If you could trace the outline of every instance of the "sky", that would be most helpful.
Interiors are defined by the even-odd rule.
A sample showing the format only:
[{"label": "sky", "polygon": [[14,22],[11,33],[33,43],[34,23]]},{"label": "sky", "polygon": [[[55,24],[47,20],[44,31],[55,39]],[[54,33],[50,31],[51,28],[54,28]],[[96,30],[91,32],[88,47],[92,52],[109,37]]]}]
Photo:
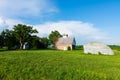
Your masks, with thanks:
[{"label": "sky", "polygon": [[120,0],[0,0],[0,32],[6,29],[11,29],[12,31],[13,26],[19,24],[24,24],[33,26],[33,28],[38,30],[39,33],[37,35],[41,37],[48,37],[51,31],[57,30],[62,34],[68,34],[70,38],[71,37],[75,37],[78,46],[79,45],[84,44],[90,42],[102,42],[106,44],[119,45],[120,45],[120,36],[119,38],[120,30],[119,32],[120,28]]}]

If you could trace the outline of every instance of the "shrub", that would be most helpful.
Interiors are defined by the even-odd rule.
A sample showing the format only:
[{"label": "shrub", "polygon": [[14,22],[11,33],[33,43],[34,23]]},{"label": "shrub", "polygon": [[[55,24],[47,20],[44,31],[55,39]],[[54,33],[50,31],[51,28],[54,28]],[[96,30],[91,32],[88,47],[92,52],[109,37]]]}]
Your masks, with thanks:
[{"label": "shrub", "polygon": [[102,55],[102,53],[100,52],[97,53],[100,55]]}]

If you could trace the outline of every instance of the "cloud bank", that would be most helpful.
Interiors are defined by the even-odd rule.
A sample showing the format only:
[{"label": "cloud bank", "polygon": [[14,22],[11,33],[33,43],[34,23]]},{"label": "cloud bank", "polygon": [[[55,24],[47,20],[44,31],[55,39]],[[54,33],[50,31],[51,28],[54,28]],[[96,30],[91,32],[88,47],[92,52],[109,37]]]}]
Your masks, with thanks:
[{"label": "cloud bank", "polygon": [[[85,22],[79,21],[66,21],[50,22],[46,22],[42,24],[35,25],[27,24],[21,21],[17,20],[9,19],[5,19],[1,17],[0,18],[0,32],[6,29],[12,29],[14,25],[20,24],[19,23],[33,26],[33,28],[37,29],[39,33],[38,32],[38,36],[43,37],[47,37],[51,32],[52,31],[57,30],[62,34],[67,34],[72,37],[75,37],[77,42],[77,44],[83,44],[87,42],[93,41],[97,41],[106,43],[110,44],[108,43],[112,44],[113,43],[115,44],[114,40],[108,37],[108,35],[106,33],[95,27],[94,26],[93,24]],[[115,42],[118,44],[119,42],[120,41]]]},{"label": "cloud bank", "polygon": [[19,23],[26,24],[27,24],[27,21],[34,22],[34,20],[37,20],[37,18],[40,18],[45,16],[45,14],[48,15],[52,13],[54,13],[58,11],[58,9],[54,6],[52,2],[49,1],[51,0],[0,0],[0,32],[4,30],[5,29],[12,29],[13,25],[15,25]]},{"label": "cloud bank", "polygon": [[49,1],[51,0],[0,0],[0,32],[6,29],[12,29],[13,27],[13,25],[19,24],[19,23],[31,25],[38,30],[39,34],[37,35],[42,36],[49,36],[47,35],[51,33],[50,32],[54,30],[58,30],[61,34],[68,34],[70,36],[75,37],[78,43],[81,44],[81,42],[96,41],[106,41],[107,39],[108,38],[106,33],[95,27],[94,26],[93,24],[85,22],[79,21],[66,21],[50,22],[46,22],[42,24],[38,24],[34,25],[26,23],[25,20],[30,20],[34,22],[34,21],[30,19],[35,18],[39,18],[44,16],[48,14],[54,13],[59,11],[52,2]]},{"label": "cloud bank", "polygon": [[26,18],[24,17],[30,17],[41,16],[46,13],[50,13],[58,11],[56,10],[58,9],[54,6],[52,4],[49,0],[0,0],[0,16],[10,18],[22,18],[20,17],[24,18],[22,17]]},{"label": "cloud bank", "polygon": [[57,30],[62,34],[68,34],[69,36],[76,37],[78,41],[79,40],[84,40],[99,41],[105,40],[107,39],[107,35],[103,32],[93,26],[93,24],[83,22],[79,21],[61,21],[57,22],[47,22],[43,24],[38,25],[34,25],[35,27],[33,28],[36,28],[39,32],[39,36],[44,36],[50,34],[51,31]]},{"label": "cloud bank", "polygon": [[10,31],[13,27],[15,25],[20,24],[18,23],[25,24],[21,21],[12,19],[5,19],[1,17],[0,18],[0,32],[6,29],[10,29]]}]

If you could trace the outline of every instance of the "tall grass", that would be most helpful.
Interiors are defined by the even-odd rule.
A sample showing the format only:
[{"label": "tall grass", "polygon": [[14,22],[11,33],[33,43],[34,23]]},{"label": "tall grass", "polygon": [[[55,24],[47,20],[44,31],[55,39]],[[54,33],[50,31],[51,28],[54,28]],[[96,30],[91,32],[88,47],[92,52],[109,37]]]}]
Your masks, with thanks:
[{"label": "tall grass", "polygon": [[6,51],[0,52],[0,80],[119,80],[120,78],[120,52],[118,51],[114,53],[117,53],[113,56],[99,55],[87,55],[83,54],[82,50],[70,51],[64,51],[46,50],[33,50],[29,51]]}]

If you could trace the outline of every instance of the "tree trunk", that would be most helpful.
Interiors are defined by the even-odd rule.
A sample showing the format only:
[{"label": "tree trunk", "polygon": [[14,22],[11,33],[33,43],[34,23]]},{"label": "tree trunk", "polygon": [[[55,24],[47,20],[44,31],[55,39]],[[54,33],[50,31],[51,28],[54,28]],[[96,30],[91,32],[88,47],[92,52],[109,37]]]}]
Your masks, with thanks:
[{"label": "tree trunk", "polygon": [[20,40],[20,49],[23,49],[23,45],[21,37]]},{"label": "tree trunk", "polygon": [[20,43],[20,49],[23,49],[23,45],[24,44]]}]

